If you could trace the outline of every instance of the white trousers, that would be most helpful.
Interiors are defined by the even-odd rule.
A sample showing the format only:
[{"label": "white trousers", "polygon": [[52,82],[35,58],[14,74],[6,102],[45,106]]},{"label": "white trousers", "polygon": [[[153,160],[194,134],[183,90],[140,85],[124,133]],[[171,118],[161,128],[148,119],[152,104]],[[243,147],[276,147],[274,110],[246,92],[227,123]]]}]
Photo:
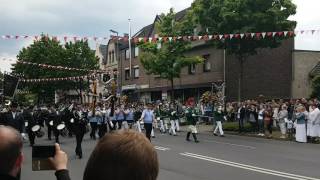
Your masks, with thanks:
[{"label": "white trousers", "polygon": [[128,125],[127,121],[123,121],[122,124],[122,129],[126,129],[125,130],[129,129],[129,125]]},{"label": "white trousers", "polygon": [[218,131],[219,130],[220,135],[224,135],[224,134],[221,121],[216,121],[216,126],[214,131],[215,135]]},{"label": "white trousers", "polygon": [[141,128],[140,121],[137,121],[135,125],[136,126],[135,129],[139,132],[141,133],[142,132]]},{"label": "white trousers", "polygon": [[283,123],[279,123],[280,130],[282,135],[286,135],[286,123],[282,122]]},{"label": "white trousers", "polygon": [[164,120],[160,120],[160,131],[163,133],[167,132],[166,131]]},{"label": "white trousers", "polygon": [[170,120],[171,127],[170,128],[169,133],[173,135],[176,135],[175,126],[175,121],[174,120]]},{"label": "white trousers", "polygon": [[180,130],[179,119],[177,120],[175,120],[175,126],[177,131],[179,132]]},{"label": "white trousers", "polygon": [[306,132],[307,134],[305,124],[297,124],[296,127],[296,140],[297,142],[301,142],[306,143],[307,141]]}]

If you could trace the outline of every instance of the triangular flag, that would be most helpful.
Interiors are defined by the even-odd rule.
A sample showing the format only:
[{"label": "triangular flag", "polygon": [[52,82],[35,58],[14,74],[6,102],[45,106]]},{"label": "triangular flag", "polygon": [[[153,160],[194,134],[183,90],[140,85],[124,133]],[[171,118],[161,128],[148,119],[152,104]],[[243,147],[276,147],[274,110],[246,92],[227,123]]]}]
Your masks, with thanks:
[{"label": "triangular flag", "polygon": [[231,34],[229,35],[230,37],[231,40],[234,36],[234,34]]},{"label": "triangular flag", "polygon": [[251,33],[251,34],[252,39],[255,35],[255,33]]},{"label": "triangular flag", "polygon": [[281,31],[276,33],[280,36],[278,37],[280,37],[285,33]]},{"label": "triangular flag", "polygon": [[223,35],[219,35],[219,39],[222,39]]},{"label": "triangular flag", "polygon": [[203,37],[204,36],[198,36],[199,38],[200,41]]},{"label": "triangular flag", "polygon": [[158,38],[159,42],[162,42],[162,37],[160,37]]},{"label": "triangular flag", "polygon": [[312,36],[315,32],[315,30],[311,30]]},{"label": "triangular flag", "polygon": [[263,32],[261,33],[263,38],[265,38],[266,34],[266,32]]},{"label": "triangular flag", "polygon": [[244,34],[240,34],[241,40],[244,36]]},{"label": "triangular flag", "polygon": [[267,32],[267,36],[271,37],[273,33],[271,32]]},{"label": "triangular flag", "polygon": [[142,42],[143,40],[144,39],[140,37],[139,39],[138,37],[139,42]]},{"label": "triangular flag", "polygon": [[300,33],[302,34],[306,31],[303,30],[301,30]]},{"label": "triangular flag", "polygon": [[239,38],[240,36],[240,34],[235,34],[234,36],[235,38]]},{"label": "triangular flag", "polygon": [[208,37],[210,41],[213,37],[213,35],[210,35]]},{"label": "triangular flag", "polygon": [[229,37],[229,34],[225,34],[224,37],[226,39],[230,38]]},{"label": "triangular flag", "polygon": [[170,37],[168,38],[170,42],[172,41],[172,37]]},{"label": "triangular flag", "polygon": [[152,40],[152,37],[149,37],[149,41],[151,44]]},{"label": "triangular flag", "polygon": [[274,36],[278,33],[276,32],[272,32],[272,37],[276,37]]}]

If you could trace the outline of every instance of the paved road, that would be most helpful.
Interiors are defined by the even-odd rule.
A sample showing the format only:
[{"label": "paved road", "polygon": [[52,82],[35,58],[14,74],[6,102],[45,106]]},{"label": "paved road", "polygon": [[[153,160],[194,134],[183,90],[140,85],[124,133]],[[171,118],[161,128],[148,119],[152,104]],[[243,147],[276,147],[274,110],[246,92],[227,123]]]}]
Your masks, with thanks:
[{"label": "paved road", "polygon": [[[228,136],[224,138],[216,137],[206,134],[199,134],[200,143],[185,142],[185,133],[180,133],[180,135],[175,137],[167,135],[156,134],[157,138],[153,139],[153,143],[158,152],[160,163],[160,169],[159,180],[210,180],[214,179],[221,180],[228,180],[232,179],[245,180],[251,179],[268,180],[292,179],[301,180],[320,180],[320,146],[312,144],[300,144],[293,142],[278,141],[256,138],[236,136]],[[61,140],[63,149],[69,154],[70,161],[69,166],[70,172],[72,179],[81,179],[86,162],[96,142],[89,139],[88,134],[83,142],[84,154],[84,158],[81,160],[75,158],[74,151],[75,145],[73,142],[75,139],[66,138]],[[22,174],[22,179],[45,180],[55,180],[53,172],[31,172],[31,148],[26,145],[24,151],[26,158]],[[49,143],[45,138],[40,143]]]}]

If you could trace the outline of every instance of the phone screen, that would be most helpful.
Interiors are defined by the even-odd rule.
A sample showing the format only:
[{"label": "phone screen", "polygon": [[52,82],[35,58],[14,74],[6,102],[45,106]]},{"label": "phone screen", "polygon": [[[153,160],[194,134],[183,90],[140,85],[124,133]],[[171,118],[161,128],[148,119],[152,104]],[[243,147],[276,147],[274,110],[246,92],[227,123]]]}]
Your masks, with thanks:
[{"label": "phone screen", "polygon": [[53,145],[34,145],[32,149],[32,170],[35,171],[50,170],[54,170],[54,168],[52,167],[50,162],[48,158],[50,157],[54,157],[55,153],[55,146]]}]

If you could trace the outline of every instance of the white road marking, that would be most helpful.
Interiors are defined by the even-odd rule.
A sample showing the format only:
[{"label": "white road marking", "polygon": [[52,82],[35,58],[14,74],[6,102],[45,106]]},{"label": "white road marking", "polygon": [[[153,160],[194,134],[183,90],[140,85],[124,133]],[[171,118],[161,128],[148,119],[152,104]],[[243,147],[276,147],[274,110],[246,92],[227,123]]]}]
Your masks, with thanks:
[{"label": "white road marking", "polygon": [[288,173],[272,170],[258,167],[229,161],[224,160],[206,156],[195,154],[186,152],[184,153],[180,153],[180,155],[190,157],[208,161],[229,166],[247,170],[261,173],[266,174],[282,177],[290,179],[301,180],[320,180],[320,179],[311,177],[304,176]]},{"label": "white road marking", "polygon": [[157,146],[154,146],[155,149],[163,151],[167,151],[171,149],[169,148]]},{"label": "white road marking", "polygon": [[256,149],[256,147],[244,145],[238,144],[229,143],[217,141],[211,140],[202,140],[205,142],[214,142],[215,143],[228,145],[233,146],[242,147],[250,149]]}]

